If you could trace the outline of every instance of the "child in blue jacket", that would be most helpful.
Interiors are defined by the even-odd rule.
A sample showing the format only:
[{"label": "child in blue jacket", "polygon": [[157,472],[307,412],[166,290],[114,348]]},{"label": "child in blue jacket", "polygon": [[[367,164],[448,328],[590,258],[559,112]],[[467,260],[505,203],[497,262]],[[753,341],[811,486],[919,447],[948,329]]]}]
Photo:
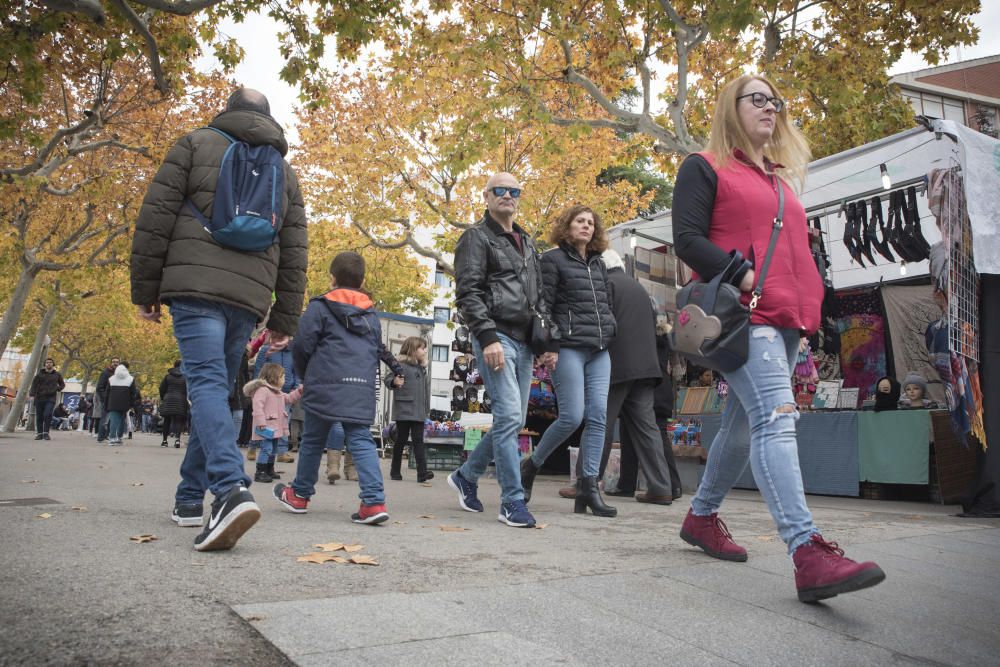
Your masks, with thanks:
[{"label": "child in blue jacket", "polygon": [[[383,481],[375,444],[370,431],[376,412],[376,385],[382,346],[380,325],[371,300],[361,289],[364,283],[365,261],[358,253],[342,251],[331,263],[331,291],[310,301],[300,321],[292,351],[296,374],[304,384],[303,399],[304,423],[296,475],[291,485],[277,484],[272,492],[285,509],[294,513],[306,513],[309,500],[314,494],[322,457],[329,433],[334,424],[339,422],[344,429],[347,449],[352,456],[359,480],[361,506],[351,517],[355,523],[376,524],[387,521]],[[403,368],[392,368],[401,377]]]}]

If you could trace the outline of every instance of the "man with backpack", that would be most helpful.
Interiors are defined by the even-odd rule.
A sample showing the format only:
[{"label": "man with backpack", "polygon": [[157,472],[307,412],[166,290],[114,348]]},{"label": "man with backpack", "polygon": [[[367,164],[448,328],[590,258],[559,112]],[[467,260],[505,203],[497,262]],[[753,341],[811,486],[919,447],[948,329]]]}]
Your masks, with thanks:
[{"label": "man with backpack", "polygon": [[243,87],[232,93],[225,109],[208,126],[182,137],[171,149],[148,189],[136,224],[131,257],[132,300],[143,319],[159,322],[161,304],[169,305],[190,401],[190,437],[181,467],[172,519],[182,526],[202,526],[205,487],[216,496],[206,526],[195,539],[196,551],[228,550],[260,518],[260,511],[248,489],[251,481],[244,471],[228,402],[243,350],[255,323],[266,319],[272,342],[283,343],[296,331],[306,283],[307,235],[304,204],[295,173],[283,158],[288,148],[281,126],[271,117],[265,95]]}]

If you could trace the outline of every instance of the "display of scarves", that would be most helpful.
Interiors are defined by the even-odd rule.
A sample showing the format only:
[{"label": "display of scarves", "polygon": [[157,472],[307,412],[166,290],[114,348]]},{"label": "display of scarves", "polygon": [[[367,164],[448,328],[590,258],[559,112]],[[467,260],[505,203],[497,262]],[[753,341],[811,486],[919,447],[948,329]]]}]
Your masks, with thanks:
[{"label": "display of scarves", "polygon": [[841,369],[844,380],[843,387],[859,387],[859,401],[863,401],[874,394],[876,381],[886,374],[885,328],[884,319],[881,315],[865,313],[841,317],[838,321],[841,343]]}]

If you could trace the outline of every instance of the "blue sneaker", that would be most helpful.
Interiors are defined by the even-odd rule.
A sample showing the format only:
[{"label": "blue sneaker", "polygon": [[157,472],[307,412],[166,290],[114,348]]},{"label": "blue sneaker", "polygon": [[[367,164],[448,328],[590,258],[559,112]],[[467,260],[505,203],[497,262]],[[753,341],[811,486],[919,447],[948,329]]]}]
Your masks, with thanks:
[{"label": "blue sneaker", "polygon": [[523,500],[514,501],[502,503],[498,520],[512,527],[525,527],[530,528],[535,526],[536,522],[534,518],[527,508]]},{"label": "blue sneaker", "polygon": [[467,481],[457,470],[447,477],[447,483],[458,492],[459,504],[463,510],[471,512],[483,512],[484,508],[477,496],[477,484]]}]

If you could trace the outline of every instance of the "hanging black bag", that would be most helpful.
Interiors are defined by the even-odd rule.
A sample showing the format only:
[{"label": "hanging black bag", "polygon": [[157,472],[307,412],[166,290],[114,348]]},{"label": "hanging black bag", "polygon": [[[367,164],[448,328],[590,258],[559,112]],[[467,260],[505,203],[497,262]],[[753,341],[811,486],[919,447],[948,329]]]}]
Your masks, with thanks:
[{"label": "hanging black bag", "polygon": [[678,309],[677,320],[671,335],[673,349],[698,365],[725,373],[733,371],[745,364],[748,358],[750,317],[761,297],[767,273],[782,225],[784,206],[783,185],[774,177],[778,198],[778,210],[773,222],[769,245],[758,275],[757,284],[753,291],[749,307],[742,305],[740,289],[724,280],[733,275],[744,263],[741,253],[734,251],[729,265],[709,282],[691,281],[678,292],[676,299]]},{"label": "hanging black bag", "polygon": [[539,312],[534,304],[529,304],[531,312],[531,334],[530,347],[535,354],[539,355],[547,351],[551,341],[551,329],[550,320],[544,315]]}]

